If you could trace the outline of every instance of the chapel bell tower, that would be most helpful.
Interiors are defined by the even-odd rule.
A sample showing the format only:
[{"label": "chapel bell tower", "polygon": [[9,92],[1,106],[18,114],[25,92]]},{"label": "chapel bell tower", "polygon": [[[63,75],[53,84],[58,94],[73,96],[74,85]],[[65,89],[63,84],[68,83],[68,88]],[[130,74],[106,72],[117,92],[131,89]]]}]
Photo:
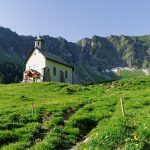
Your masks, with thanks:
[{"label": "chapel bell tower", "polygon": [[43,50],[44,46],[44,42],[45,42],[41,36],[40,37],[39,35],[35,41],[35,48],[37,48],[41,50]]}]

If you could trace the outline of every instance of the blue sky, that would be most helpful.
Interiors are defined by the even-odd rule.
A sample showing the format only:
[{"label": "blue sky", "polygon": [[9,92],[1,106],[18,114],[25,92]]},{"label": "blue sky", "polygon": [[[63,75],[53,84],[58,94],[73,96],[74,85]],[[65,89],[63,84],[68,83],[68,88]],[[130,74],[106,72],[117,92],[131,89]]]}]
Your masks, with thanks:
[{"label": "blue sky", "polygon": [[8,27],[15,31],[19,34],[26,35],[38,35],[39,31],[43,35],[49,35],[53,37],[57,37],[59,36],[63,37],[69,41],[73,41],[74,42],[82,38],[87,37],[91,37],[94,35],[104,36],[115,35],[141,35],[150,34],[150,0],[1,0],[0,7],[0,26]]}]

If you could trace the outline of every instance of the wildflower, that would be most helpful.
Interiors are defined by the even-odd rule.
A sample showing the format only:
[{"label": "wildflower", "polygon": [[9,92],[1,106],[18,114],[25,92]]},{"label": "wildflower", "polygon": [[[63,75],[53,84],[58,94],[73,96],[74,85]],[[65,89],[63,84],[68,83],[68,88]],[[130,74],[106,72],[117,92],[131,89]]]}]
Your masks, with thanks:
[{"label": "wildflower", "polygon": [[140,145],[136,144],[134,145],[137,147]]},{"label": "wildflower", "polygon": [[148,129],[149,128],[145,126],[144,129]]},{"label": "wildflower", "polygon": [[135,134],[134,136],[134,140],[138,140],[138,138]]}]

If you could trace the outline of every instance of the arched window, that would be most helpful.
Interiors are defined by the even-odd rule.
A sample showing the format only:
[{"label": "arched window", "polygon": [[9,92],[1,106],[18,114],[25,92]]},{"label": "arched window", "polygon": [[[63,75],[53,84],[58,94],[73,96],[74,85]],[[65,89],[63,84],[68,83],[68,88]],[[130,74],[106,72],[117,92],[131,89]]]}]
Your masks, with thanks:
[{"label": "arched window", "polygon": [[68,73],[66,69],[65,72],[65,78],[68,78]]},{"label": "arched window", "polygon": [[53,75],[56,76],[56,67],[53,67]]}]

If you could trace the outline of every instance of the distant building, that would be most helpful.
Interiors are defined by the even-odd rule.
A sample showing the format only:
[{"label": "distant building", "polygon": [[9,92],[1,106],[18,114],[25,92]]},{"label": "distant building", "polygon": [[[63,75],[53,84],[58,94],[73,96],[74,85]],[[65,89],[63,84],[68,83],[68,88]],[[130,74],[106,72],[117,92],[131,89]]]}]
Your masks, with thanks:
[{"label": "distant building", "polygon": [[59,82],[72,83],[73,81],[73,72],[74,68],[71,65],[61,58],[49,52],[45,51],[43,51],[44,45],[44,41],[40,36],[36,39],[35,44],[35,46],[30,53],[26,60],[26,66],[25,71],[23,77],[23,81],[26,82],[51,82],[49,81],[55,82]]}]

